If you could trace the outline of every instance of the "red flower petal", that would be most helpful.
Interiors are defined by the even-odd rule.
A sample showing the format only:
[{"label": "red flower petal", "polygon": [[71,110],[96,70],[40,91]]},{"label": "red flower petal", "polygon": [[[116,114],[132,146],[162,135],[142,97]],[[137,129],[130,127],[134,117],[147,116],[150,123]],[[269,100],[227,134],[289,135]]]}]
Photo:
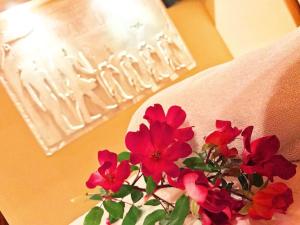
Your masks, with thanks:
[{"label": "red flower petal", "polygon": [[278,138],[274,135],[270,136],[266,136],[261,138],[259,138],[251,142],[251,152],[253,161],[264,161],[268,160],[275,154],[276,154],[279,149],[280,145]]},{"label": "red flower petal", "polygon": [[224,145],[220,147],[220,151],[221,155],[223,155],[225,157],[230,158],[234,157],[238,155],[238,150],[235,148],[228,148],[227,145]]},{"label": "red flower petal", "polygon": [[251,152],[250,144],[252,132],[253,130],[253,126],[249,126],[243,130],[241,135],[243,136],[244,147],[246,151]]},{"label": "red flower petal", "polygon": [[130,174],[130,166],[128,161],[126,160],[123,161],[122,160],[117,168],[116,175],[116,177],[120,180],[124,180],[128,178]]},{"label": "red flower petal", "polygon": [[98,160],[100,165],[102,165],[106,162],[110,162],[111,163],[111,167],[115,168],[117,163],[117,154],[111,152],[107,150],[103,150],[98,152]]},{"label": "red flower petal", "polygon": [[293,177],[296,173],[296,168],[297,166],[286,159],[281,155],[274,155],[270,160],[270,161],[265,164],[267,164],[266,167],[268,167],[268,164],[271,164],[272,170],[271,168],[272,174],[272,176],[277,176],[283,179],[287,180]]},{"label": "red flower petal", "polygon": [[231,127],[231,122],[230,121],[216,120],[216,124],[215,124],[217,129],[223,129],[225,127]]},{"label": "red flower petal", "polygon": [[194,136],[194,132],[192,128],[193,127],[187,127],[185,128],[180,128],[175,131],[175,137],[178,141],[185,142],[191,140]]},{"label": "red flower petal", "polygon": [[150,132],[148,128],[143,124],[140,125],[140,130],[136,132],[128,132],[125,139],[125,143],[127,148],[132,152],[130,160],[131,160],[131,163],[136,164],[140,162],[143,158],[147,156],[148,153],[153,147],[151,140]]},{"label": "red flower petal", "polygon": [[144,117],[149,123],[150,124],[154,122],[165,122],[166,118],[164,111],[161,105],[160,104],[156,104],[153,106],[148,107],[145,113]]},{"label": "red flower petal", "polygon": [[225,121],[217,120],[216,123],[217,130],[211,133],[205,138],[205,142],[209,144],[213,144],[219,146],[226,145],[232,142],[241,132],[242,131],[235,127],[233,129],[231,126],[231,122],[229,121]]},{"label": "red flower petal", "polygon": [[186,114],[184,110],[182,110],[182,108],[178,106],[171,106],[168,111],[166,116],[166,120],[167,124],[173,127],[173,128],[177,128],[182,125],[186,118]]},{"label": "red flower petal", "polygon": [[164,170],[168,176],[173,177],[178,177],[180,173],[179,167],[174,163],[172,162],[166,162]]},{"label": "red flower petal", "polygon": [[93,173],[92,173],[89,178],[87,182],[86,181],[86,186],[89,188],[95,188],[97,186],[101,186],[102,184],[105,180],[105,178],[103,178],[97,171]]},{"label": "red flower petal", "polygon": [[293,202],[293,198],[291,189],[285,184],[280,182],[276,182],[278,183],[273,183],[268,185],[268,186],[263,189],[259,190],[254,196],[253,199],[253,203],[250,209],[249,210],[249,214],[252,218],[257,219],[272,219],[274,213],[276,212],[281,213],[285,213],[288,208]]},{"label": "red flower petal", "polygon": [[176,142],[170,147],[166,150],[166,152],[165,156],[167,160],[176,161],[181,158],[184,158],[188,156],[192,153],[192,149],[190,145],[184,142]]},{"label": "red flower petal", "polygon": [[173,131],[175,130],[168,125],[164,123],[154,122],[156,123],[151,124],[150,127],[151,142],[152,142],[156,149],[162,150],[168,146],[174,141],[173,136],[174,138],[174,134]]}]

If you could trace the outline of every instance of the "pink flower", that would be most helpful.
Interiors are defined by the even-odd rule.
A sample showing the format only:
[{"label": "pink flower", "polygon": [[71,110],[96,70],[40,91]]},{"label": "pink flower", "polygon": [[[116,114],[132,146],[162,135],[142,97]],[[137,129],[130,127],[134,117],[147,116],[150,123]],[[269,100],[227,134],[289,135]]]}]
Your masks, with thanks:
[{"label": "pink flower", "polygon": [[199,174],[194,172],[184,175],[183,180],[184,185],[187,195],[192,199],[198,203],[200,207],[199,212],[203,225],[225,225],[229,224],[233,213],[235,213],[243,207],[243,202],[238,200],[233,199],[228,191],[224,189],[220,189],[214,186],[209,185],[208,181],[204,174],[199,176]]},{"label": "pink flower", "polygon": [[205,139],[205,143],[208,144],[212,144],[218,146],[221,155],[225,157],[235,157],[238,153],[236,148],[231,148],[229,149],[227,145],[231,143],[241,132],[242,131],[235,127],[231,127],[231,123],[232,122],[228,121],[217,120],[216,122],[216,126],[217,130],[209,134]]},{"label": "pink flower", "polygon": [[201,170],[194,170],[187,168],[183,168],[185,169],[181,169],[178,177],[174,178],[167,176],[168,182],[171,186],[182,190],[185,190],[185,185],[184,187],[183,179],[186,174],[192,173],[196,173],[200,179],[204,181],[205,179],[205,184],[209,185],[208,184],[207,180],[204,174]]},{"label": "pink flower", "polygon": [[179,168],[174,162],[181,158],[184,158],[191,154],[192,150],[189,144],[185,142],[174,140],[174,129],[166,123],[156,122],[150,123],[150,128],[143,124],[140,125],[140,129],[136,132],[128,132],[125,140],[127,148],[131,151],[131,155],[130,160],[132,164],[141,164],[142,171],[145,176],[151,176],[154,181],[158,183],[161,180],[163,172],[172,177],[177,177],[179,174]]},{"label": "pink flower", "polygon": [[289,179],[295,175],[296,171],[296,165],[290,162],[281,155],[277,153],[280,147],[280,143],[278,139],[275,135],[262,137],[255,140],[250,143],[251,136],[253,129],[252,125],[245,129],[242,133],[244,140],[244,149],[242,155],[243,165],[242,163],[241,168],[245,173],[250,174],[257,173],[267,177],[272,181],[274,176],[277,176],[283,179]]},{"label": "pink flower", "polygon": [[97,172],[92,173],[90,177],[86,183],[87,188],[95,188],[96,186],[100,186],[106,190],[110,190],[114,192],[117,192],[120,188],[125,180],[129,177],[130,173],[130,168],[129,161],[125,160],[119,163],[119,166],[117,163],[117,155],[107,150],[103,150],[98,152],[98,159],[100,166]]},{"label": "pink flower", "polygon": [[192,127],[188,127],[180,128],[180,127],[184,122],[186,118],[186,114],[184,110],[180,107],[175,105],[170,107],[166,115],[164,111],[160,104],[156,104],[153,106],[148,107],[145,113],[144,118],[148,121],[150,125],[156,122],[165,123],[171,127],[174,128],[174,138],[178,140],[179,141],[185,142],[190,140],[193,138],[194,134]]},{"label": "pink flower", "polygon": [[285,184],[280,182],[276,182],[278,183],[273,183],[262,189],[257,192],[256,193],[253,198],[253,203],[250,209],[249,210],[249,216],[255,219],[265,219],[269,220],[272,219],[274,213],[285,213],[290,205],[293,203],[293,198],[291,189]]}]

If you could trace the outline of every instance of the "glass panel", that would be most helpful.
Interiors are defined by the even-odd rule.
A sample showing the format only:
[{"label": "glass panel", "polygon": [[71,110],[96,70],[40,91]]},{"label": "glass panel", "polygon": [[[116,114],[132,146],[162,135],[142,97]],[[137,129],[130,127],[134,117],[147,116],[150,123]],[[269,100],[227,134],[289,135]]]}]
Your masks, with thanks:
[{"label": "glass panel", "polygon": [[3,12],[0,16],[1,41],[0,56],[0,78],[13,100],[45,151],[49,155],[61,148],[66,144],[114,115],[143,97],[156,91],[165,83],[177,78],[178,73],[193,68],[195,63],[181,39],[178,33],[164,11],[164,7],[160,1],[138,0],[112,0],[108,1],[94,0],[61,0],[57,1],[33,1],[33,3],[19,5]]}]

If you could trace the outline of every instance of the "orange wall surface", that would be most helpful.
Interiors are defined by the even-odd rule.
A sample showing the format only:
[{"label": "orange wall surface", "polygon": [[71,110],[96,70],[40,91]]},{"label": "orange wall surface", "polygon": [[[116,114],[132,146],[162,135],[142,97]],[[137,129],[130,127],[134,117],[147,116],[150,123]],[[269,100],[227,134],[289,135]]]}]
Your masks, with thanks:
[{"label": "orange wall surface", "polygon": [[300,24],[300,6],[296,0],[225,0],[204,0],[204,3],[213,19],[218,30],[225,43],[234,57],[242,55],[261,47],[264,47],[270,43],[279,39],[287,33],[295,29]]},{"label": "orange wall surface", "polygon": [[[131,115],[138,108],[139,103],[120,113],[114,118],[78,139],[50,157],[45,156],[43,152],[1,85],[0,86],[0,163],[0,209],[11,225],[65,225],[81,215],[91,206],[91,202],[80,201],[76,203],[71,203],[71,199],[86,192],[85,181],[88,177],[90,172],[97,168],[97,153],[99,149],[107,148],[117,152],[124,150],[123,140]],[[198,64],[196,68],[188,74],[181,76],[181,80],[196,72],[214,65],[222,63],[233,58],[215,28],[211,19],[204,6],[199,0],[183,0],[167,11],[170,15]]]}]

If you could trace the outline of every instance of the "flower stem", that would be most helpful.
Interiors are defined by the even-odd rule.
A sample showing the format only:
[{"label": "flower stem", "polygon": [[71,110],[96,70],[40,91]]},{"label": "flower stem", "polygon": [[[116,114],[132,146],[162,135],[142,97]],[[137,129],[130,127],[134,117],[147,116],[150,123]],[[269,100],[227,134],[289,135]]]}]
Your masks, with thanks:
[{"label": "flower stem", "polygon": [[142,176],[144,174],[140,174],[140,170],[139,170],[135,179],[131,185],[134,186],[137,182]]},{"label": "flower stem", "polygon": [[208,152],[205,162],[206,163],[208,163],[209,160],[213,149],[215,148],[213,147],[211,147]]},{"label": "flower stem", "polygon": [[[160,203],[162,202],[167,205],[172,207],[173,208],[175,207],[174,204],[171,203],[155,194],[156,193],[152,193],[152,196],[155,198],[160,201]],[[146,192],[146,189],[145,188],[141,188],[137,186],[131,186],[135,189],[143,192]],[[173,186],[167,185],[161,185],[159,186],[158,186],[156,190],[164,188],[168,188]],[[166,208],[164,206],[163,207],[166,211]]]},{"label": "flower stem", "polygon": [[252,201],[252,198],[249,197],[234,190],[230,190],[231,193],[238,196],[246,199],[250,201]]}]

